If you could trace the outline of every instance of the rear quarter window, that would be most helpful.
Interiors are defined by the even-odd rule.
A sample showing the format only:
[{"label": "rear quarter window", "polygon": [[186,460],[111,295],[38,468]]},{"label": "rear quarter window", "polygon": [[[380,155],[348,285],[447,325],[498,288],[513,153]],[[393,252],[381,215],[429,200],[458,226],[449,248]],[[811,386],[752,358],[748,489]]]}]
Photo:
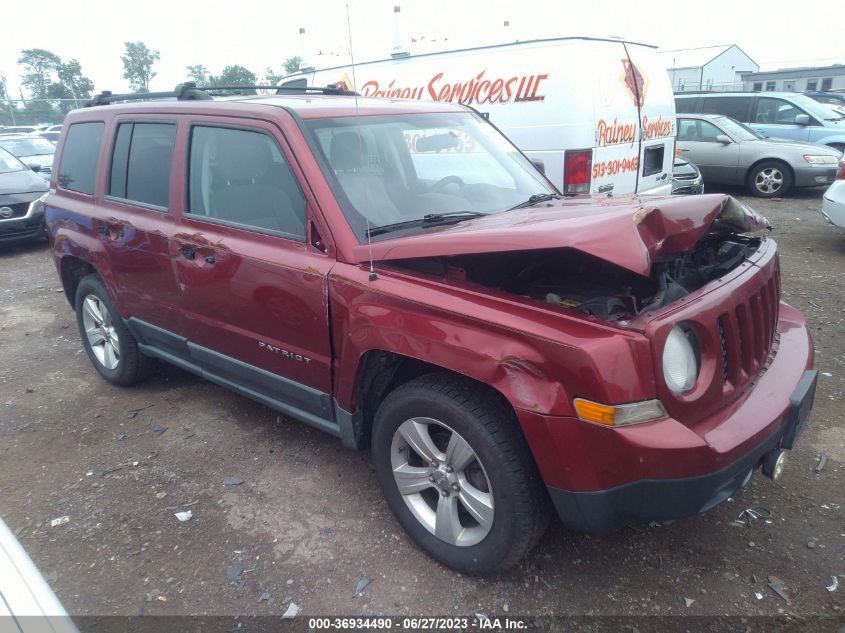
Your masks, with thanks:
[{"label": "rear quarter window", "polygon": [[105,128],[104,122],[75,123],[69,127],[62,154],[58,177],[58,185],[62,188],[86,194],[92,195],[94,191],[94,186],[98,156]]}]

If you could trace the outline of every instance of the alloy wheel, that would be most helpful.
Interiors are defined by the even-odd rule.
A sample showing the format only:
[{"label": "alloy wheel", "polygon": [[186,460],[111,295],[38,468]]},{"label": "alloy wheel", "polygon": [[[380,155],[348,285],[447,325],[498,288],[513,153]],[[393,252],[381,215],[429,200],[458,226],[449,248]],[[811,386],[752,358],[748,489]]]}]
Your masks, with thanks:
[{"label": "alloy wheel", "polygon": [[762,193],[767,194],[774,194],[782,188],[784,181],[784,176],[781,170],[775,167],[768,167],[757,172],[754,183],[756,188]]},{"label": "alloy wheel", "polygon": [[484,539],[492,528],[494,517],[493,491],[484,468],[475,452],[467,441],[443,422],[431,418],[417,417],[406,420],[395,431],[391,446],[391,463],[394,479],[400,494],[413,515],[429,532],[448,544],[465,547],[476,545]]},{"label": "alloy wheel", "polygon": [[97,361],[108,370],[113,370],[118,367],[120,360],[120,353],[119,340],[109,310],[103,301],[97,296],[93,294],[88,294],[83,301],[83,324],[88,342]]}]

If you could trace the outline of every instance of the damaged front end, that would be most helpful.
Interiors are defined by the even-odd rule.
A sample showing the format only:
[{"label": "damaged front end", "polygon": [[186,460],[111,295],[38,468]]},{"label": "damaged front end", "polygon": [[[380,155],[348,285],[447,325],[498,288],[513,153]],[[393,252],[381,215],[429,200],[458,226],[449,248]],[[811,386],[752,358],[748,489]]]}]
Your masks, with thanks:
[{"label": "damaged front end", "polygon": [[[627,219],[635,227],[649,264],[645,270],[639,265],[626,266],[595,254],[576,243],[566,247],[460,254],[411,258],[394,262],[401,268],[425,273],[454,282],[476,284],[491,289],[540,301],[565,309],[570,309],[610,322],[627,321],[645,312],[651,312],[673,303],[734,270],[756,253],[764,238],[748,234],[770,227],[767,220],[732,197],[724,196],[706,227],[694,224],[689,218],[665,213],[657,206],[637,208]],[[608,234],[606,242],[618,241],[618,237]],[[631,244],[620,245],[620,252]]]}]

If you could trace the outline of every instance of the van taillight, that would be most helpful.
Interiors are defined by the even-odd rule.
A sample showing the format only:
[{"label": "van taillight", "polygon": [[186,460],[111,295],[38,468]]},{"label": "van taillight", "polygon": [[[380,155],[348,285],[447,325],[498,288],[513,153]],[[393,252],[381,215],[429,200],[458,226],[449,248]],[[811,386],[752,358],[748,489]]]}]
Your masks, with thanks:
[{"label": "van taillight", "polygon": [[564,181],[563,192],[566,194],[572,194],[589,193],[591,182],[592,158],[592,149],[585,149],[583,150],[566,150],[564,158]]},{"label": "van taillight", "polygon": [[838,171],[836,177],[837,180],[845,180],[845,159],[843,159],[839,164]]}]

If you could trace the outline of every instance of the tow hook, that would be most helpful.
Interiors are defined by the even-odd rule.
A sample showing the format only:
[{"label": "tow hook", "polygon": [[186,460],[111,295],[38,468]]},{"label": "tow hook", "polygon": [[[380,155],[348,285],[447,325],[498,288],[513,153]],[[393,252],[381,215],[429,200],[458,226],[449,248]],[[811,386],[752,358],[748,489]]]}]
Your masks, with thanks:
[{"label": "tow hook", "polygon": [[764,456],[761,470],[763,475],[774,481],[777,481],[785,469],[787,455],[785,450],[778,449],[774,449]]}]

